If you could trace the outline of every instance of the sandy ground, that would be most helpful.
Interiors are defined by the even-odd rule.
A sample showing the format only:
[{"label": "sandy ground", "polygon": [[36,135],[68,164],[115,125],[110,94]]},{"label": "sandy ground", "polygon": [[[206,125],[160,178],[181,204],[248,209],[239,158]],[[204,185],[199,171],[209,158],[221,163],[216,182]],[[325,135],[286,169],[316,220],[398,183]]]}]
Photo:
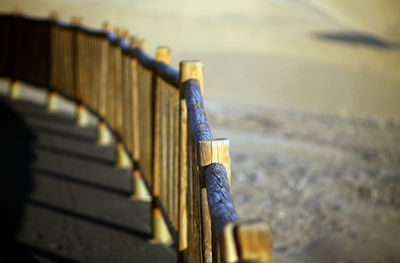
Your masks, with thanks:
[{"label": "sandy ground", "polygon": [[251,104],[288,109],[308,110],[333,114],[366,116],[373,115],[392,117],[400,116],[400,75],[398,71],[400,64],[400,2],[396,0],[354,0],[350,3],[346,0],[294,0],[220,0],[216,1],[176,0],[69,0],[3,0],[0,4],[0,11],[8,12],[18,5],[27,14],[47,17],[51,10],[58,10],[61,19],[69,21],[72,16],[82,16],[86,25],[98,28],[105,20],[135,33],[145,35],[147,39],[147,50],[151,55],[157,45],[169,45],[172,49],[172,65],[177,68],[179,61],[185,59],[201,59],[205,64],[205,96],[208,101]]},{"label": "sandy ground", "polygon": [[227,136],[231,140],[233,197],[239,214],[242,219],[261,219],[269,222],[272,230],[275,262],[399,262],[400,210],[400,146],[396,143],[400,138],[400,123],[376,118],[367,119],[335,117],[329,115],[277,110],[257,107],[241,108],[217,105],[208,105],[209,117],[216,137]]}]

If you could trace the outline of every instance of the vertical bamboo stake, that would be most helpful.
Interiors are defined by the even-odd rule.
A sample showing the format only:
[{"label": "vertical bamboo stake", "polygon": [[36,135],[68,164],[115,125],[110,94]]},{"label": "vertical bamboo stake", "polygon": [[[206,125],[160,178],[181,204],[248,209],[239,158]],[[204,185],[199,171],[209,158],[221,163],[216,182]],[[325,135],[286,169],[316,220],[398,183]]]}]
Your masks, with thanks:
[{"label": "vertical bamboo stake", "polygon": [[157,207],[153,207],[152,212],[152,223],[153,237],[152,242],[157,243],[164,243],[164,244],[173,242],[172,241],[172,239],[163,217],[161,210]]},{"label": "vertical bamboo stake", "polygon": [[204,66],[202,62],[195,60],[190,60],[186,61],[182,61],[180,64],[181,76],[181,83],[182,83],[190,79],[195,79],[199,81],[202,96],[204,96]]},{"label": "vertical bamboo stake", "polygon": [[132,163],[128,154],[126,150],[125,149],[124,145],[121,140],[118,140],[117,144],[116,142],[116,167],[119,169],[131,169],[132,167]]},{"label": "vertical bamboo stake", "polygon": [[136,200],[145,201],[147,202],[152,200],[152,198],[147,189],[142,177],[140,173],[140,170],[136,168],[134,168],[132,175],[133,176],[132,181],[133,187],[132,192],[133,190],[133,195],[131,196],[131,200]]},{"label": "vertical bamboo stake", "polygon": [[239,259],[238,252],[236,247],[235,240],[234,232],[235,224],[233,223],[229,223],[231,224],[226,225],[223,230],[219,246],[219,250],[221,257],[222,262],[227,263],[235,263],[239,261]]},{"label": "vertical bamboo stake", "polygon": [[201,141],[198,145],[199,161],[199,165],[203,167],[213,163],[219,163],[223,165],[227,173],[228,181],[231,189],[231,176],[230,161],[229,144],[229,140],[224,138],[216,139],[205,141]]},{"label": "vertical bamboo stake", "polygon": [[[200,180],[204,187],[204,173],[205,167],[213,163],[218,163],[223,165],[227,173],[229,185],[230,185],[230,168],[229,145],[229,140],[225,139],[214,139],[212,140],[202,141],[198,142],[197,148],[198,152],[198,157],[200,176]],[[228,230],[224,232],[222,241],[223,245],[222,254],[223,252],[223,258],[227,258],[227,262],[235,262],[237,255],[235,244],[234,240],[230,231],[232,229],[228,229]],[[212,242],[212,238],[207,238],[207,236],[203,236],[203,248],[207,248],[203,252],[206,260],[212,252],[207,250],[208,247],[212,248],[211,244]],[[209,219],[209,214],[202,214],[203,226],[207,227],[208,225],[204,224],[204,220],[206,223]],[[203,229],[203,233],[209,233],[206,231],[211,231],[211,225],[209,229]],[[213,246],[218,246],[220,244],[217,243]],[[214,247],[214,253],[217,251]],[[214,258],[217,258],[217,255],[214,255]]]},{"label": "vertical bamboo stake", "polygon": [[97,125],[97,144],[101,146],[108,146],[111,144],[112,140],[112,135],[106,124],[103,120],[99,119]]},{"label": "vertical bamboo stake", "polygon": [[[131,71],[132,80],[131,78],[132,86],[132,98],[133,104],[132,113],[133,143],[133,148],[132,153],[135,164],[132,176],[132,186],[133,194],[131,199],[136,200],[147,201],[151,201],[152,198],[147,189],[138,167],[137,166],[140,160],[140,133],[139,110],[139,102],[138,79],[138,63],[136,59],[132,58],[131,61],[132,73]],[[140,46],[134,46],[140,44],[144,47],[144,41],[134,41],[134,36],[131,40],[131,47],[135,48]]]},{"label": "vertical bamboo stake", "polygon": [[15,100],[19,99],[20,97],[20,81],[18,80],[11,80],[10,83],[9,95],[10,99]]},{"label": "vertical bamboo stake", "polygon": [[195,178],[188,178],[188,173],[193,171],[188,171],[188,161],[188,142],[187,109],[183,85],[184,82],[190,79],[196,79],[200,82],[202,91],[203,89],[203,64],[198,61],[182,61],[180,64],[180,107],[180,147],[179,154],[180,152],[179,175],[180,179],[179,184],[179,225],[178,229],[179,235],[179,259],[182,263],[183,253],[188,247],[189,249],[188,253],[194,256],[194,251],[190,251],[192,249],[192,245],[189,246],[189,234],[194,235],[194,233],[189,233],[189,224],[188,220],[193,220],[193,218],[188,218],[190,212],[188,204],[188,188],[192,185],[188,183]]},{"label": "vertical bamboo stake", "polygon": [[14,17],[15,16],[21,16],[22,14],[22,9],[21,9],[17,7],[17,8],[14,9],[12,13]]},{"label": "vertical bamboo stake", "polygon": [[84,105],[80,103],[77,103],[76,108],[76,122],[77,126],[82,127],[86,127],[89,125],[90,121],[90,119],[88,111]]},{"label": "vertical bamboo stake", "polygon": [[[58,105],[58,94],[54,89],[53,91],[53,87],[49,87],[47,98],[46,107],[48,112],[53,112],[57,111]],[[49,15],[49,18],[51,22],[55,22],[58,18],[59,16],[57,12],[55,11],[51,11]],[[53,73],[55,69],[53,68],[51,68],[49,69],[53,72],[49,74],[53,74]],[[50,67],[53,66],[52,64]]]},{"label": "vertical bamboo stake", "polygon": [[[162,132],[160,129],[160,115],[159,117],[160,109],[159,110],[160,105],[159,88],[157,84],[154,101],[154,117],[155,121],[154,126],[154,140],[153,163],[153,198],[160,198],[160,187],[166,187],[166,185],[160,185],[160,166],[159,168],[160,158],[159,160],[160,152],[159,154],[161,140],[160,139],[160,132]],[[152,211],[153,241],[165,243],[173,242],[165,221],[160,210],[156,205],[156,202],[152,202]],[[170,61],[170,49],[167,47],[158,47],[156,51],[156,61],[161,62],[168,64]],[[162,88],[166,88],[163,85]]]},{"label": "vertical bamboo stake", "polygon": [[211,221],[207,196],[207,192],[205,188],[201,188],[201,199],[202,219],[203,241],[203,245],[204,263],[212,263],[212,240]]},{"label": "vertical bamboo stake", "polygon": [[139,34],[139,35],[132,36],[131,39],[131,45],[133,49],[138,48],[142,50],[143,52],[145,49],[145,38],[144,36]]},{"label": "vertical bamboo stake", "polygon": [[[97,129],[97,144],[103,146],[107,146],[111,144],[112,140],[112,135],[106,124],[102,118],[106,118],[106,92],[107,76],[108,52],[108,40],[104,39],[102,41],[100,55],[100,78],[98,90],[98,114],[101,118],[98,120]],[[103,29],[105,33],[110,33],[113,31],[113,27],[107,23],[103,23]]]},{"label": "vertical bamboo stake", "polygon": [[262,263],[272,263],[272,244],[268,224],[261,222],[251,222],[249,223],[238,223],[236,229],[236,242],[240,258],[240,262],[247,262],[252,261]]},{"label": "vertical bamboo stake", "polygon": [[[115,108],[115,129],[119,137],[116,146],[116,164],[117,168],[124,169],[132,169],[132,163],[126,150],[122,142],[123,132],[123,110],[124,108],[122,104],[123,100],[122,99],[125,94],[123,94],[122,83],[121,75],[123,70],[122,55],[120,48],[118,47],[115,51],[115,63],[114,68],[116,76],[114,75],[115,79],[114,83],[115,87],[115,95],[114,97],[116,104],[114,104]],[[128,34],[129,34],[127,30],[119,30],[118,37],[119,40],[126,38]]]},{"label": "vertical bamboo stake", "polygon": [[[76,73],[74,77],[75,77],[74,81],[75,85],[75,99],[78,99],[79,103],[77,103],[76,108],[76,122],[77,126],[81,127],[85,127],[89,125],[90,121],[89,114],[85,106],[83,105],[81,95],[82,97],[82,85],[81,87],[82,80],[79,78],[83,77],[82,75],[80,61],[80,55],[81,51],[78,44],[79,40],[79,36],[76,30],[74,32],[75,36],[74,40],[75,52],[75,69],[74,69]],[[71,23],[72,27],[77,27],[82,24],[82,19],[79,17],[73,17]]]},{"label": "vertical bamboo stake", "polygon": [[178,227],[179,239],[178,249],[180,254],[179,257],[183,257],[182,252],[187,248],[188,244],[188,234],[187,201],[187,190],[188,184],[187,180],[188,168],[187,169],[188,161],[188,155],[188,150],[187,146],[188,142],[187,117],[187,110],[186,101],[183,94],[183,90],[181,87],[180,102],[180,121],[180,125],[179,152],[180,154],[179,167],[179,226]]},{"label": "vertical bamboo stake", "polygon": [[[8,94],[11,100],[16,100],[20,98],[20,81],[16,79],[15,80],[15,62],[17,61],[13,61],[13,64],[14,66],[11,68],[13,75],[10,81],[10,88]],[[13,11],[12,15],[16,18],[22,15],[22,9],[18,8],[15,8]],[[11,53],[11,56],[15,56],[15,49],[12,55]],[[14,57],[10,58],[13,59],[17,59]]]},{"label": "vertical bamboo stake", "polygon": [[[187,255],[190,261],[197,257],[197,260],[201,260],[201,255],[198,254],[198,249],[201,249],[202,244],[198,243],[200,236],[196,235],[202,235],[196,226],[201,226],[201,222],[194,222],[188,220],[198,220],[194,212],[193,208],[199,206],[192,202],[194,201],[200,203],[200,195],[198,200],[192,200],[196,191],[201,189],[192,189],[193,186],[198,184],[192,180],[196,179],[188,175],[194,176],[196,167],[194,166],[192,153],[187,152],[192,148],[190,147],[189,130],[187,124],[187,109],[185,96],[185,92],[183,86],[184,82],[190,79],[197,79],[201,84],[201,89],[203,89],[203,64],[198,61],[182,61],[179,66],[180,74],[180,118],[180,144],[179,155],[180,153],[179,174],[180,179],[179,182],[179,237],[179,258],[180,262],[183,262],[184,251],[187,250]],[[195,233],[191,233],[190,231],[199,231]],[[188,160],[188,153],[191,156]],[[189,238],[189,234],[192,238]]]},{"label": "vertical bamboo stake", "polygon": [[48,112],[56,112],[58,108],[58,93],[56,91],[52,90],[50,90],[49,92],[48,90],[46,106]]}]

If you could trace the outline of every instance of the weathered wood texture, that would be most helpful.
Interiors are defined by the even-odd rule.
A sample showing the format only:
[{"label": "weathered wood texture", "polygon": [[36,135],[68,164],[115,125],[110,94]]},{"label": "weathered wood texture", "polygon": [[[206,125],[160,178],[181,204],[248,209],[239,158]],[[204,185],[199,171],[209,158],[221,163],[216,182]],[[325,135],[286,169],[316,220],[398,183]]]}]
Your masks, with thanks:
[{"label": "weathered wood texture", "polygon": [[211,221],[207,196],[207,192],[205,188],[202,188],[201,193],[201,200],[202,218],[203,240],[204,240],[203,245],[204,263],[212,263],[212,233],[211,228],[212,224]]},{"label": "weathered wood texture", "polygon": [[272,263],[272,244],[268,225],[263,222],[244,222],[237,224],[236,230],[236,245],[237,243],[239,257],[241,262],[245,262]]}]

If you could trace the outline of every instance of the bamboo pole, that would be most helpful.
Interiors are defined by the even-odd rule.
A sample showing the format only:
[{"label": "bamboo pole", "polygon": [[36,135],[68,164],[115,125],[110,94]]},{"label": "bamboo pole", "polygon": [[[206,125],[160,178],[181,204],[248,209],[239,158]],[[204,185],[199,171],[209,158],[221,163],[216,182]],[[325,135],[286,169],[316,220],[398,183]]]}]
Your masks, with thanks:
[{"label": "bamboo pole", "polygon": [[58,93],[56,91],[52,90],[49,90],[47,96],[46,108],[48,112],[56,112],[58,108]]},{"label": "bamboo pole", "polygon": [[[18,100],[20,97],[21,92],[20,89],[20,81],[16,79],[15,79],[13,75],[12,78],[10,81],[10,88],[8,94],[10,99],[14,100]],[[15,8],[12,13],[13,17],[16,18],[21,16],[22,14],[22,9],[18,8]],[[14,76],[15,70],[15,68],[12,68],[12,70]],[[15,50],[12,55],[11,53],[11,56],[15,56]],[[10,58],[13,59],[17,59],[14,57]],[[15,61],[12,62],[15,63]]]},{"label": "bamboo pole", "polygon": [[179,240],[178,249],[180,254],[179,257],[183,257],[182,256],[183,251],[187,248],[188,244],[188,229],[187,198],[188,184],[187,179],[188,167],[187,145],[188,141],[187,114],[186,100],[185,100],[184,96],[180,95],[180,114],[179,149],[180,156],[179,161],[179,214],[178,219],[179,223],[178,230],[179,236]]},{"label": "bamboo pole", "polygon": [[[100,58],[100,65],[101,63],[100,72],[100,78],[98,90],[98,114],[101,118],[99,118],[97,125],[97,144],[101,146],[109,146],[112,142],[112,135],[106,124],[102,118],[106,117],[106,87],[107,81],[108,47],[108,40],[102,40]],[[107,23],[103,23],[103,28],[104,32],[113,32],[113,26]]]},{"label": "bamboo pole", "polygon": [[[188,177],[189,175],[193,176],[193,169],[192,165],[188,166],[192,161],[193,159],[188,160],[188,150],[192,148],[188,147],[189,142],[188,134],[188,115],[184,87],[183,83],[190,79],[197,79],[203,88],[203,64],[198,61],[182,61],[180,64],[180,130],[179,148],[180,159],[179,168],[179,196],[178,227],[179,240],[178,249],[178,260],[183,263],[184,251],[188,250],[187,256],[190,258],[197,257],[195,250],[197,246],[202,246],[202,244],[195,244],[191,241],[198,240],[196,237],[188,239],[197,233],[189,233],[189,231],[200,231],[197,229],[192,229],[192,226],[197,224],[201,225],[201,222],[190,222],[187,220],[198,220],[192,217],[196,215],[192,211],[194,203],[191,197],[188,204],[188,190],[193,197],[194,191],[199,189],[192,189],[194,183],[196,185],[194,177]],[[192,159],[193,155],[189,153]],[[199,198],[198,202],[201,202]]]},{"label": "bamboo pole", "polygon": [[271,263],[273,262],[272,257],[272,245],[269,228],[267,224],[263,222],[244,222],[242,223],[237,223],[235,234],[237,247],[239,254],[240,258],[240,262],[246,262]]},{"label": "bamboo pole", "polygon": [[[208,165],[216,163],[221,164],[225,168],[228,181],[229,185],[229,192],[231,188],[230,171],[229,140],[225,139],[214,139],[212,140],[202,141],[198,142],[198,159],[201,173],[200,176],[200,180],[204,182],[204,173],[205,169]],[[218,252],[222,253],[222,257],[224,262],[236,262],[238,257],[234,239],[233,234],[233,226],[227,225],[222,232],[221,245],[221,250]],[[202,216],[202,221],[207,220],[207,217]],[[208,242],[209,239],[204,238],[202,242]],[[208,252],[207,250],[203,252],[206,257]],[[208,244],[203,244],[203,247],[207,247]],[[214,246],[219,246],[219,244],[214,244]],[[218,251],[215,248],[214,251]],[[216,255],[214,258],[218,258]]]},{"label": "bamboo pole", "polygon": [[15,100],[19,99],[20,97],[20,81],[18,80],[11,80],[10,83],[9,95],[10,99]]},{"label": "bamboo pole", "polygon": [[[160,137],[163,132],[166,132],[161,130],[160,122],[161,118],[160,113],[160,95],[162,91],[161,88],[165,88],[165,86],[158,86],[159,81],[156,80],[156,89],[154,101],[154,130],[153,171],[153,198],[160,198],[161,188],[167,187],[167,185],[160,185],[161,181],[160,174],[160,158],[160,154],[159,150],[162,145],[159,143],[165,143],[165,141],[162,141]],[[156,202],[152,202],[152,211],[153,241],[157,242],[168,243],[172,242],[172,239],[165,221],[162,215],[157,206]],[[170,61],[170,56],[171,50],[167,47],[158,47],[156,50],[156,61],[161,62],[168,64]],[[164,176],[167,171],[163,171]],[[167,145],[163,145],[164,148]]]},{"label": "bamboo pole", "polygon": [[[122,57],[122,53],[119,47],[114,50],[115,54],[115,63],[114,68],[115,72],[114,79],[115,77],[114,86],[115,95],[114,99],[116,103],[114,104],[115,108],[115,129],[119,137],[116,146],[116,167],[120,169],[131,169],[133,165],[131,160],[122,142],[123,132],[123,111],[124,107],[123,102],[123,95],[124,97],[122,86],[122,79],[121,77],[123,69]],[[122,30],[122,29],[117,32],[118,39],[125,39],[130,33],[126,30]]]},{"label": "bamboo pole", "polygon": [[115,147],[116,155],[116,168],[121,169],[131,169],[132,167],[132,163],[130,158],[126,150],[125,149],[123,142],[120,140],[118,140],[116,144],[116,149]]},{"label": "bamboo pole", "polygon": [[78,127],[86,127],[89,125],[90,121],[89,113],[85,106],[81,103],[77,103],[76,108],[76,123]]},{"label": "bamboo pole", "polygon": [[21,8],[17,7],[13,10],[13,13],[12,11],[13,16],[21,16],[23,12]]},{"label": "bamboo pole", "polygon": [[170,244],[172,241],[172,239],[167,226],[164,219],[160,209],[157,207],[153,207],[152,212],[152,225],[153,237],[152,241],[153,243],[157,243]]},{"label": "bamboo pole", "polygon": [[221,259],[223,263],[235,263],[239,261],[239,257],[235,242],[235,237],[234,233],[235,225],[234,223],[228,223],[223,229],[219,246],[220,258]]},{"label": "bamboo pole", "polygon": [[198,144],[199,164],[202,168],[213,163],[218,163],[223,165],[227,173],[228,181],[231,190],[231,176],[230,161],[229,144],[229,140],[224,138],[219,138],[221,139],[216,139],[204,141],[200,141]]},{"label": "bamboo pole", "polygon": [[[74,34],[74,58],[75,76],[74,74],[75,92],[74,90],[75,99],[78,99],[78,103],[76,105],[76,122],[77,126],[82,127],[86,127],[90,124],[90,119],[88,111],[82,102],[82,82],[81,78],[82,78],[81,66],[80,55],[81,57],[81,52],[79,43],[80,39],[79,33],[75,29]],[[82,23],[82,17],[73,17],[70,24],[74,27],[79,27]]]},{"label": "bamboo pole", "polygon": [[[54,87],[49,87],[49,89],[47,95],[46,108],[48,112],[56,112],[58,108],[58,92],[57,92],[52,88]],[[59,17],[59,14],[55,11],[51,11],[49,15],[49,18],[51,22],[55,22]],[[52,77],[51,75],[55,73],[55,69],[54,69],[51,64],[50,69],[50,74],[49,78],[51,79]],[[52,25],[51,25],[52,27],[54,26]],[[50,81],[49,81],[50,83],[52,82]]]},{"label": "bamboo pole", "polygon": [[[131,200],[150,201],[152,200],[152,196],[149,193],[142,177],[138,166],[140,162],[140,134],[139,107],[139,102],[138,79],[138,63],[136,59],[132,57],[131,61],[132,73],[131,71],[132,94],[133,107],[132,108],[132,124],[133,150],[132,148],[133,159],[135,162],[134,169],[132,175],[132,185],[133,195],[131,196]],[[144,47],[144,39],[139,40],[135,37],[131,37],[131,47],[133,48]]]},{"label": "bamboo pole", "polygon": [[133,49],[138,48],[144,51],[145,49],[145,37],[143,35],[139,34],[131,37],[131,46]]},{"label": "bamboo pole", "polygon": [[109,146],[112,142],[112,135],[105,122],[104,121],[99,119],[97,125],[97,144],[100,146]]},{"label": "bamboo pole", "polygon": [[202,96],[204,96],[204,66],[202,62],[195,60],[186,60],[188,61],[183,61],[180,63],[181,83],[182,83],[190,79],[195,79],[199,81]]},{"label": "bamboo pole", "polygon": [[208,203],[207,196],[207,192],[205,188],[201,188],[201,205],[202,219],[203,241],[203,255],[204,263],[212,263],[212,236],[211,225],[211,221]]}]

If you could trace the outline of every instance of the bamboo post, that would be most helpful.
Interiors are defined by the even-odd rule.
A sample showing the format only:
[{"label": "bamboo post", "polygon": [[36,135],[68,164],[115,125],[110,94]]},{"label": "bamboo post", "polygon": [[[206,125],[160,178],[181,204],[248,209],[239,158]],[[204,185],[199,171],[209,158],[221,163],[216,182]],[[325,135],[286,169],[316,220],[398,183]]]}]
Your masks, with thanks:
[{"label": "bamboo post", "polygon": [[[106,97],[105,90],[107,71],[107,61],[108,57],[107,55],[108,49],[105,42],[102,46],[101,57],[101,66],[102,64],[101,75],[102,81],[100,81],[100,85],[98,90],[99,92],[99,108],[98,112],[100,117],[97,124],[97,144],[101,146],[109,146],[112,142],[112,134],[108,127],[103,119],[105,116],[105,109]],[[113,32],[114,27],[106,22],[103,25],[104,32]]]},{"label": "bamboo post", "polygon": [[231,176],[230,161],[229,144],[229,140],[224,138],[219,138],[221,139],[216,139],[204,141],[200,141],[198,144],[199,162],[200,167],[204,167],[213,163],[218,163],[223,165],[227,173],[228,181],[231,189]]},{"label": "bamboo post", "polygon": [[[204,178],[204,172],[206,167],[211,164],[216,163],[221,164],[225,169],[227,174],[227,178],[230,186],[230,164],[229,143],[229,139],[212,139],[214,140],[201,141],[197,144],[200,179],[202,185],[205,185]],[[212,238],[208,236],[208,233],[211,232],[211,224],[207,224],[208,221],[210,221],[210,214],[203,212],[202,217],[203,227],[208,227],[208,229],[203,229],[203,248],[206,248],[203,250],[204,258],[211,261],[212,261]],[[227,237],[222,239],[224,245],[222,251],[224,258],[228,258],[226,262],[235,262],[237,256],[236,251],[234,245],[233,247],[234,241],[229,234]],[[225,233],[231,234],[231,232],[224,232],[223,237],[225,237]],[[214,246],[218,246],[220,244],[213,244]],[[218,258],[215,254],[213,258]]]},{"label": "bamboo post", "polygon": [[46,106],[48,112],[56,112],[58,108],[58,94],[57,92],[53,90],[49,90],[47,95],[47,99]]},{"label": "bamboo post", "polygon": [[[133,150],[132,152],[135,163],[133,172],[132,177],[132,185],[133,195],[131,196],[131,200],[150,201],[152,200],[152,196],[149,193],[146,186],[139,169],[138,165],[140,158],[140,139],[139,104],[138,78],[138,61],[133,57],[131,61],[132,65],[132,78],[133,112],[133,125],[132,123],[133,131]],[[139,44],[144,48],[144,38],[140,41],[137,40],[136,37],[131,37],[131,48],[139,48]]]},{"label": "bamboo post", "polygon": [[131,169],[132,167],[132,163],[130,158],[121,140],[118,140],[116,144],[116,168],[121,169]]},{"label": "bamboo post", "polygon": [[[20,81],[16,79],[15,80],[13,76],[10,82],[9,96],[11,98],[9,99],[16,100],[20,98]],[[15,8],[12,13],[15,18],[16,18],[22,15],[22,9],[18,8]],[[15,74],[15,68],[12,68],[12,70]],[[13,52],[12,56],[16,55],[15,54],[15,52]],[[12,62],[15,63],[15,61]],[[16,58],[11,58],[14,59]]]},{"label": "bamboo post", "polygon": [[172,241],[172,239],[167,226],[163,217],[161,210],[157,207],[153,207],[152,212],[152,225],[153,237],[152,241],[153,243],[157,243],[170,244]]},{"label": "bamboo post", "polygon": [[[58,93],[50,87],[47,94],[47,97],[46,108],[48,112],[56,112],[58,108]],[[55,11],[51,11],[49,15],[50,22],[51,21],[55,21],[59,18],[59,14]]]},{"label": "bamboo post", "polygon": [[[183,87],[181,87],[180,98],[180,117],[179,124],[180,128],[179,135],[179,154],[180,158],[179,163],[179,214],[178,219],[179,223],[178,230],[179,237],[178,246],[179,255],[180,259],[183,255],[183,251],[187,248],[188,244],[188,239],[187,204],[187,168],[188,162],[187,149],[188,139],[187,116],[187,110],[186,101],[183,92]],[[183,262],[183,259],[180,260]]]},{"label": "bamboo post", "polygon": [[145,49],[145,37],[142,35],[138,34],[131,37],[131,46],[133,49],[138,48],[144,51]]},{"label": "bamboo post", "polygon": [[14,9],[12,13],[13,15],[14,16],[21,16],[22,14],[22,9],[17,7],[17,8]]},{"label": "bamboo post", "polygon": [[82,127],[86,127],[89,125],[90,121],[90,119],[88,111],[85,106],[81,103],[77,103],[76,108],[76,122],[77,126]]},{"label": "bamboo post", "polygon": [[[131,160],[126,150],[122,141],[123,131],[123,115],[122,95],[123,97],[122,90],[122,86],[121,79],[119,74],[122,74],[122,59],[121,54],[119,48],[115,50],[115,69],[114,67],[115,73],[115,79],[114,84],[115,86],[114,90],[115,94],[114,98],[115,102],[114,106],[115,107],[115,128],[118,137],[116,145],[116,167],[120,169],[131,169],[133,165]],[[116,34],[119,40],[125,38],[129,34],[127,30],[118,29]]]},{"label": "bamboo post", "polygon": [[100,146],[109,146],[112,142],[112,135],[105,122],[104,121],[104,120],[99,119],[97,125],[97,144]]},{"label": "bamboo post", "polygon": [[202,96],[204,96],[204,67],[203,63],[197,60],[188,60],[186,61],[181,61],[180,66],[181,84],[186,81],[190,79],[195,79],[199,81]]},{"label": "bamboo post", "polygon": [[250,223],[237,223],[235,234],[236,234],[236,241],[239,257],[240,255],[240,262],[248,262],[269,263],[273,263],[272,256],[272,244],[268,224],[261,222],[252,222]]},{"label": "bamboo post", "polygon": [[131,200],[136,200],[143,201],[147,202],[152,200],[152,198],[148,191],[144,181],[142,177],[139,169],[135,168],[132,175],[133,176],[133,180],[132,185],[133,183],[133,190],[132,188],[133,195],[131,196]]},{"label": "bamboo post", "polygon": [[235,224],[233,223],[228,223],[223,229],[219,246],[220,258],[224,263],[235,263],[239,261],[239,257],[235,242],[235,234],[234,236]]},{"label": "bamboo post", "polygon": [[[160,109],[160,105],[159,88],[161,87],[155,86],[156,89],[154,101],[154,135],[153,168],[153,192],[154,202],[152,202],[152,215],[153,237],[153,241],[158,242],[164,243],[168,243],[173,242],[166,223],[160,210],[157,206],[155,199],[160,198],[160,193],[161,187],[168,187],[165,185],[160,185],[160,169],[159,165],[160,161],[160,154],[159,152],[161,140],[160,136],[162,131],[160,129],[160,115],[159,117]],[[169,64],[170,60],[170,56],[171,50],[167,47],[158,47],[156,50],[156,61],[165,63]],[[139,47],[142,48],[139,43]]]},{"label": "bamboo post", "polygon": [[[78,33],[75,29],[74,35],[75,33],[74,42],[75,50],[74,54],[75,58],[74,57],[75,63],[75,71],[76,73],[74,77],[75,87],[75,99],[78,99],[78,103],[76,105],[76,111],[75,113],[77,126],[82,127],[87,127],[90,122],[89,112],[81,101],[82,92],[80,89],[85,88],[80,86],[82,81],[81,80],[82,74],[80,65],[79,56],[80,52],[78,42]],[[71,20],[71,25],[76,28],[82,24],[82,17],[73,17]]]},{"label": "bamboo post", "polygon": [[179,153],[180,157],[179,166],[179,204],[178,219],[179,223],[178,230],[179,238],[178,251],[179,253],[178,258],[180,262],[183,262],[183,253],[188,247],[189,224],[188,223],[188,205],[187,201],[188,181],[188,122],[188,114],[183,83],[190,79],[195,79],[199,81],[201,86],[201,90],[203,90],[203,73],[204,69],[203,64],[199,61],[189,60],[180,62],[180,126]]},{"label": "bamboo post", "polygon": [[20,98],[20,81],[18,80],[12,79],[10,82],[9,96],[11,100],[16,100]]},{"label": "bamboo post", "polygon": [[205,188],[201,188],[201,205],[202,219],[203,241],[203,247],[204,263],[212,263],[213,259],[212,254],[212,240],[211,221],[207,196],[207,192]]}]

